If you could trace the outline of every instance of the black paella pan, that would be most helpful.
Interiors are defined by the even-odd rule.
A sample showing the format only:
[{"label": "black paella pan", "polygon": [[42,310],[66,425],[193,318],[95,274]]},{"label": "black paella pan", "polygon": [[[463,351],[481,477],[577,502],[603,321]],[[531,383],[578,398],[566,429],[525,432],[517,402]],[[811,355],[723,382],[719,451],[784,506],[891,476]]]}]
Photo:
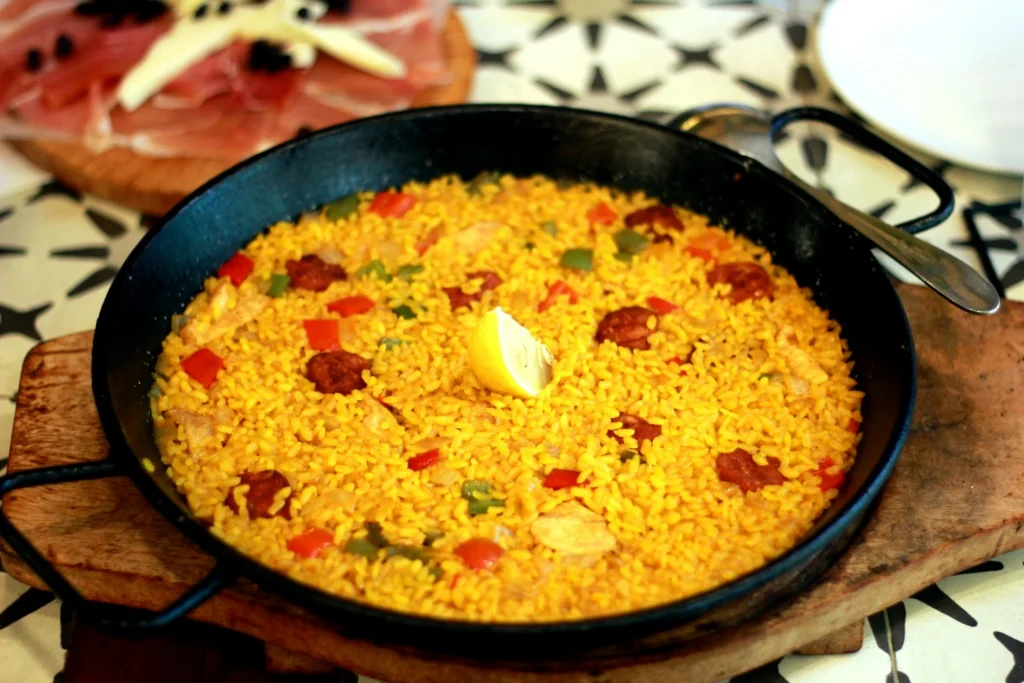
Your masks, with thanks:
[{"label": "black paella pan", "polygon": [[[909,429],[916,388],[914,343],[902,305],[890,281],[870,252],[870,244],[797,186],[757,162],[704,139],[655,124],[609,115],[561,108],[471,105],[411,111],[356,121],[286,143],[244,162],[208,183],[176,207],[136,247],[113,282],[97,322],[92,362],[94,396],[111,451],[107,461],[19,473],[1,480],[0,493],[25,486],[128,474],[146,498],[186,535],[218,560],[215,570],[168,609],[154,615],[85,601],[2,515],[0,533],[60,598],[112,626],[126,628],[156,627],[178,618],[240,574],[330,620],[354,636],[422,650],[488,658],[541,656],[614,644],[673,629],[673,641],[696,636],[746,620],[782,597],[804,588],[845,549],[892,471]],[[246,557],[210,534],[191,513],[162,468],[147,473],[141,461],[161,462],[154,440],[147,394],[171,316],[183,309],[215,269],[266,227],[356,191],[381,189],[451,173],[470,178],[483,170],[591,181],[625,190],[642,190],[665,202],[684,206],[761,243],[841,325],[855,360],[857,385],[865,392],[863,434],[858,455],[840,495],[801,543],[763,568],[712,591],[667,605],[617,616],[573,622],[510,625],[461,622],[406,615],[342,599],[294,581]],[[949,216],[953,194],[937,175],[857,126],[830,114],[829,119],[936,190],[940,204],[933,212],[901,227],[913,231],[927,229]]]}]

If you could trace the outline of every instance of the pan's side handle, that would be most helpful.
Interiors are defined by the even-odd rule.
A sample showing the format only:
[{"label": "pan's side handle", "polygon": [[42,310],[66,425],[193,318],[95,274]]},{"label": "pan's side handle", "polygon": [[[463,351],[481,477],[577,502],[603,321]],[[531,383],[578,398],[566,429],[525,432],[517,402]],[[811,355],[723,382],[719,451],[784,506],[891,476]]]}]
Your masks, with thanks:
[{"label": "pan's side handle", "polygon": [[938,206],[929,213],[912,220],[901,223],[895,226],[910,233],[917,233],[935,226],[947,219],[952,213],[955,203],[953,191],[947,183],[936,173],[909,155],[849,118],[831,110],[815,107],[801,107],[784,111],[774,116],[771,122],[771,136],[774,140],[784,128],[795,121],[814,121],[830,125],[865,147],[884,157],[904,170],[917,180],[928,186],[938,197]]},{"label": "pan's side handle", "polygon": [[[114,630],[129,631],[162,627],[180,618],[228,584],[235,577],[219,563],[202,579],[171,604],[157,612],[148,612],[122,606],[86,600],[27,539],[11,522],[0,506],[0,536],[39,578],[43,580],[60,599],[98,625]],[[88,480],[125,475],[111,459],[95,462],[49,467],[8,474],[0,479],[0,497],[18,489],[60,483]]]}]

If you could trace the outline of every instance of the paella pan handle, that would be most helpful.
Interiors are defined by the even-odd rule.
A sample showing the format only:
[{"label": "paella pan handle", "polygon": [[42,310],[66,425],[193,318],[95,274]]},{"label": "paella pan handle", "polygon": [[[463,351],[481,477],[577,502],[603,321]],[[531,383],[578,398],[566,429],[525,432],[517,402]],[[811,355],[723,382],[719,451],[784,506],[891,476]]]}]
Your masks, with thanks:
[{"label": "paella pan handle", "polygon": [[[219,563],[202,579],[171,604],[158,612],[149,612],[128,607],[86,600],[25,537],[10,521],[0,506],[0,536],[31,570],[64,602],[93,622],[110,630],[127,631],[157,628],[168,624],[183,616],[224,587],[234,577]],[[18,489],[60,483],[89,480],[125,475],[111,459],[101,461],[35,469],[6,475],[0,479],[0,497]]]},{"label": "paella pan handle", "polygon": [[909,155],[845,116],[830,110],[814,107],[802,107],[784,111],[774,116],[771,121],[770,136],[774,141],[786,126],[798,121],[814,121],[827,124],[835,128],[866,148],[884,157],[904,170],[916,180],[928,186],[938,196],[938,206],[930,212],[917,218],[900,223],[895,226],[907,232],[914,234],[938,225],[950,216],[955,206],[954,194],[949,185],[935,172]]},{"label": "paella pan handle", "polygon": [[[984,276],[955,256],[912,235],[946,220],[954,206],[953,192],[938,174],[858,124],[833,111],[812,107],[792,109],[773,116],[767,112],[747,105],[707,105],[682,113],[669,122],[669,126],[714,141],[758,161],[816,199],[838,219],[868,239],[945,299],[964,310],[976,314],[993,314],[1000,308],[1000,298],[997,290]],[[895,227],[835,198],[827,192],[812,186],[785,168],[774,152],[774,143],[785,126],[801,120],[815,121],[834,126],[862,145],[882,155],[931,188],[938,195],[939,205],[928,214]]]}]

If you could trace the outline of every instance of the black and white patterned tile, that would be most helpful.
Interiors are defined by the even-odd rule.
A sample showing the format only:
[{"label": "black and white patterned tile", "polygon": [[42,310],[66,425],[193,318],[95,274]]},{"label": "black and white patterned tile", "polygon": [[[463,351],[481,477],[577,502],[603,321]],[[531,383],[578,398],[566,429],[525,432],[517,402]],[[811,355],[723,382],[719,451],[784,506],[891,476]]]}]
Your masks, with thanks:
[{"label": "black and white patterned tile", "polygon": [[900,680],[914,682],[947,681],[1024,683],[1024,582],[1024,551],[1015,551],[941,581],[886,611],[892,633],[892,639]]},{"label": "black and white patterned tile", "polygon": [[[814,19],[825,0],[457,0],[457,4],[479,54],[479,68],[471,96],[472,101],[560,104],[664,121],[681,110],[713,102],[738,102],[776,111],[805,103],[846,111],[822,75],[814,51]],[[91,328],[113,275],[152,220],[56,183],[8,148],[0,144],[0,455],[8,452],[17,383],[23,357],[36,341]],[[792,655],[732,680],[747,683],[886,682],[895,681],[1024,683],[1024,553],[1011,553],[967,573],[946,580],[869,619],[863,649],[850,655],[807,657]],[[1009,297],[1024,301],[1024,231],[1020,220],[1021,180],[956,167],[914,152],[928,165],[938,169],[957,192],[957,211],[947,222],[921,235],[999,279]],[[852,205],[896,224],[932,209],[931,192],[899,170],[826,127],[796,123],[776,149],[789,169]],[[58,605],[0,573],[0,680],[49,683],[62,667]],[[881,259],[899,278],[915,279],[881,255]]]},{"label": "black and white patterned tile", "polygon": [[24,683],[51,683],[64,666],[64,652],[60,643],[60,605],[47,593],[26,587],[5,574],[0,573],[0,673],[0,677],[5,681]]}]

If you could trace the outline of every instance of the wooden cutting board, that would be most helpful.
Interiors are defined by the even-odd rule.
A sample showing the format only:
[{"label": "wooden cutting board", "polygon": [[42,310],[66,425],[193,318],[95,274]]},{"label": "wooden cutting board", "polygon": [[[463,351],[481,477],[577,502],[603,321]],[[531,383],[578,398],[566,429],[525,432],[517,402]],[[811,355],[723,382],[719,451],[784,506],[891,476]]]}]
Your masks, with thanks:
[{"label": "wooden cutting board", "polygon": [[[233,165],[227,162],[192,158],[155,158],[138,155],[127,149],[115,148],[96,155],[81,145],[43,140],[12,140],[9,144],[30,160],[68,185],[147,214],[161,215],[205,182]],[[443,30],[444,49],[452,72],[451,83],[423,90],[413,101],[412,107],[422,107],[464,103],[469,95],[476,66],[476,52],[454,7]]]},{"label": "wooden cutting board", "polygon": [[[476,683],[661,682],[713,683],[802,648],[811,652],[849,651],[859,645],[858,631],[864,618],[951,574],[1024,545],[1024,327],[1024,305],[1008,302],[995,317],[972,317],[952,307],[924,288],[902,285],[898,288],[914,330],[919,357],[919,393],[912,431],[900,461],[868,524],[843,557],[809,590],[745,626],[689,642],[680,642],[671,632],[640,640],[616,651],[592,651],[550,662],[489,664],[400,651],[345,637],[334,626],[243,580],[196,609],[191,617],[252,635],[268,643],[268,660],[282,668],[316,669],[318,660],[386,680],[407,683]],[[167,523],[124,477],[15,491],[3,499],[3,510],[86,597],[151,609],[164,606],[209,570],[214,562]],[[26,358],[18,397],[9,465],[11,471],[106,458],[107,449],[92,399],[89,380],[90,332],[39,344]],[[17,559],[4,552],[3,566],[16,578],[36,586],[42,585]]]}]

